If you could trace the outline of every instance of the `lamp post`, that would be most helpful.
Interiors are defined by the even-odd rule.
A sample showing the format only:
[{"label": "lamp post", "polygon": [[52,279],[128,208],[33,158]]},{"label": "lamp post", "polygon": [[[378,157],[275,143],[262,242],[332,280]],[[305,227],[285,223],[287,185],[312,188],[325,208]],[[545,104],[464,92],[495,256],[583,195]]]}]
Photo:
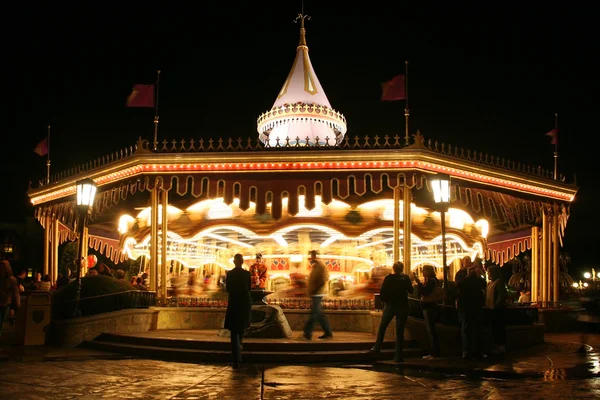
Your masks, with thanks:
[{"label": "lamp post", "polygon": [[447,294],[448,286],[448,273],[446,251],[446,229],[445,214],[448,209],[448,207],[450,200],[450,177],[447,175],[437,174],[430,181],[433,192],[434,200],[438,209],[441,214],[441,224],[442,246],[442,256],[443,272],[444,290]]},{"label": "lamp post", "polygon": [[75,305],[75,316],[80,316],[80,310],[79,305],[81,293],[81,277],[82,257],[87,243],[85,243],[84,236],[85,227],[87,224],[87,220],[92,211],[97,188],[95,182],[91,179],[84,179],[76,183],[77,195],[78,226],[77,228],[79,240],[79,245],[77,249],[76,268],[76,282]]}]

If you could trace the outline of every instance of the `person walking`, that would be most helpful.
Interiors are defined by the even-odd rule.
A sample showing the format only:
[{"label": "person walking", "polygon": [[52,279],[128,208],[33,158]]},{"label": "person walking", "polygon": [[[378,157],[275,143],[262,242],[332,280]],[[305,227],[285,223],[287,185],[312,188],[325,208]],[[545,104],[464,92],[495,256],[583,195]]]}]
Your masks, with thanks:
[{"label": "person walking", "polygon": [[329,275],[327,268],[321,260],[317,258],[318,253],[315,249],[310,252],[311,257],[310,261],[312,268],[309,276],[308,289],[308,294],[311,298],[311,314],[304,328],[303,337],[308,340],[312,339],[313,329],[315,322],[319,321],[324,333],[319,339],[329,339],[334,337],[327,317],[324,313],[322,307],[322,299],[326,294]]},{"label": "person walking", "polygon": [[241,361],[241,343],[245,330],[249,327],[251,320],[251,314],[252,300],[250,291],[251,289],[251,277],[250,273],[242,268],[244,261],[243,257],[240,253],[234,255],[234,268],[227,272],[226,279],[226,289],[228,293],[228,301],[224,324],[224,329],[229,329],[231,340],[233,367],[238,368]]},{"label": "person walking", "polygon": [[383,282],[380,292],[382,300],[385,304],[377,334],[376,344],[371,348],[372,352],[379,353],[384,339],[386,329],[394,317],[396,318],[396,341],[394,362],[403,362],[403,353],[404,331],[408,314],[408,293],[413,293],[414,289],[411,280],[408,275],[403,273],[404,267],[403,263],[398,261],[392,265],[393,273],[386,276]]}]

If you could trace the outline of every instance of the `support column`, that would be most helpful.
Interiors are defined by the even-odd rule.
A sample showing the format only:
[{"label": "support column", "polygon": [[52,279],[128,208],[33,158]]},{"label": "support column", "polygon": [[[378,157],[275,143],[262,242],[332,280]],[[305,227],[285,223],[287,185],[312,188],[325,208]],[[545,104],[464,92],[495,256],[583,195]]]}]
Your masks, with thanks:
[{"label": "support column", "polygon": [[[51,251],[51,258],[49,272],[50,278],[52,282],[56,281],[58,274],[58,269],[59,257],[58,253],[59,243],[59,222],[52,217],[51,230],[51,244],[52,242]],[[74,266],[69,267],[73,272]]]},{"label": "support column", "polygon": [[[44,247],[43,252],[44,256],[43,263],[43,276],[50,275],[49,268],[50,264],[51,236],[51,227],[52,221],[50,217],[46,216],[44,219]],[[51,283],[56,281],[51,279]]]},{"label": "support column", "polygon": [[394,262],[400,261],[400,242],[399,238],[400,226],[400,186],[394,187],[393,195],[394,209],[393,232],[393,258]]},{"label": "support column", "polygon": [[151,192],[151,229],[150,252],[150,291],[157,291],[157,284],[158,246],[158,232],[159,228],[158,223],[158,188],[156,187]]},{"label": "support column", "polygon": [[412,222],[411,213],[411,209],[412,193],[410,188],[405,184],[403,191],[403,255],[404,273],[410,274],[411,268],[412,245],[411,242],[411,226]]},{"label": "support column", "polygon": [[541,249],[541,270],[542,302],[546,303],[550,300],[548,296],[549,292],[548,288],[549,288],[549,259],[549,229],[548,216],[545,208],[543,212],[542,223],[542,236],[541,240],[542,244]]},{"label": "support column", "polygon": [[160,189],[162,210],[161,233],[161,266],[160,270],[161,286],[161,296],[164,301],[167,297],[167,239],[168,226],[167,222],[168,210],[168,192],[163,189]]},{"label": "support column", "polygon": [[557,210],[553,210],[555,211],[552,216],[552,273],[553,271],[552,280],[552,285],[553,293],[552,300],[555,306],[559,305],[558,304],[559,298],[559,286],[560,288],[559,277],[560,268],[559,263],[559,248],[558,225],[558,217]]},{"label": "support column", "polygon": [[536,226],[532,227],[531,248],[531,301],[536,302],[540,300],[539,291],[539,271],[540,267],[539,250],[539,227]]},{"label": "support column", "polygon": [[[81,250],[81,257],[86,260],[88,255],[89,249],[89,231],[87,227],[88,226],[85,226],[83,232],[83,240]],[[86,276],[89,268],[86,262],[82,266],[82,276]]]}]

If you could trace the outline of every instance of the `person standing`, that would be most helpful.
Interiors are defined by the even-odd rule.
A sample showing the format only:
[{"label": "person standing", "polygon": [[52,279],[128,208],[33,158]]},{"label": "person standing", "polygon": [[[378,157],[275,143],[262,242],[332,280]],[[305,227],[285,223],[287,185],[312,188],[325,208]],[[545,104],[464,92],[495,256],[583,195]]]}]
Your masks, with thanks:
[{"label": "person standing", "polygon": [[224,324],[224,328],[230,331],[232,351],[233,367],[238,368],[241,358],[241,343],[245,330],[249,327],[251,320],[251,314],[252,300],[250,291],[251,289],[251,277],[250,273],[242,268],[244,261],[243,257],[240,253],[234,255],[234,268],[226,273],[226,289],[228,293],[228,301]]},{"label": "person standing", "polygon": [[440,355],[440,348],[436,325],[437,321],[438,312],[437,308],[438,294],[441,290],[438,280],[435,275],[435,271],[432,265],[424,265],[423,268],[424,284],[420,281],[416,274],[412,274],[418,286],[422,301],[423,313],[426,326],[430,341],[431,353],[422,357],[425,359],[434,359]]},{"label": "person standing", "polygon": [[490,309],[491,315],[491,324],[494,347],[491,352],[498,355],[506,353],[506,337],[505,316],[506,302],[508,295],[502,275],[501,267],[495,266],[491,266],[488,270],[489,282],[487,286],[485,305],[487,309]]},{"label": "person standing", "polygon": [[403,362],[403,347],[404,331],[408,314],[408,293],[413,293],[414,289],[411,280],[408,275],[403,273],[404,267],[403,263],[398,261],[392,265],[393,273],[386,276],[383,282],[380,292],[382,300],[385,304],[380,324],[378,329],[376,342],[370,351],[379,353],[384,339],[386,329],[394,317],[396,318],[396,333],[395,362]]},{"label": "person standing", "polygon": [[461,259],[461,267],[457,272],[455,275],[454,281],[455,281],[457,285],[458,285],[464,281],[468,274],[468,270],[472,265],[473,264],[471,259],[470,256],[466,256]]},{"label": "person standing", "polygon": [[263,260],[263,257],[261,253],[257,253],[255,257],[256,262],[251,265],[249,270],[252,278],[252,289],[265,289],[267,276],[267,267]]},{"label": "person standing", "polygon": [[324,331],[323,335],[319,336],[319,339],[329,339],[334,337],[327,317],[324,313],[322,307],[322,300],[326,293],[327,289],[327,284],[329,280],[329,274],[327,269],[323,262],[317,258],[318,253],[315,249],[310,252],[311,257],[310,262],[312,266],[309,277],[308,288],[308,294],[311,298],[312,303],[310,316],[304,328],[303,337],[308,340],[312,339],[313,329],[315,322],[319,321],[321,326]]},{"label": "person standing", "polygon": [[483,350],[483,336],[484,310],[486,291],[486,283],[484,278],[482,278],[482,271],[476,267],[472,266],[468,269],[466,278],[458,285],[457,300],[458,315],[461,325],[462,349],[462,355],[463,359],[481,358],[485,357]]},{"label": "person standing", "polygon": [[2,333],[3,322],[9,317],[14,317],[15,313],[20,307],[20,286],[16,278],[13,276],[12,269],[8,260],[2,260],[0,263],[0,336]]}]

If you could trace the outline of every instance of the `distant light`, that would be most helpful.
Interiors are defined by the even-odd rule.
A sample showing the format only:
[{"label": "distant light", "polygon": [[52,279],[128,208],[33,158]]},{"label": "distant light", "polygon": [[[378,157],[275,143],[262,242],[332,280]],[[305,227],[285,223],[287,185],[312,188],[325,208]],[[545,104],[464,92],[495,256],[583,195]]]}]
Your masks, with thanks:
[{"label": "distant light", "polygon": [[584,287],[588,287],[590,285],[586,282],[584,282],[583,285]]},{"label": "distant light", "polygon": [[578,283],[574,283],[571,285],[575,288],[579,287],[579,284]]},{"label": "distant light", "polygon": [[591,277],[591,273],[589,272],[585,272],[583,275],[585,279],[590,279]]}]

